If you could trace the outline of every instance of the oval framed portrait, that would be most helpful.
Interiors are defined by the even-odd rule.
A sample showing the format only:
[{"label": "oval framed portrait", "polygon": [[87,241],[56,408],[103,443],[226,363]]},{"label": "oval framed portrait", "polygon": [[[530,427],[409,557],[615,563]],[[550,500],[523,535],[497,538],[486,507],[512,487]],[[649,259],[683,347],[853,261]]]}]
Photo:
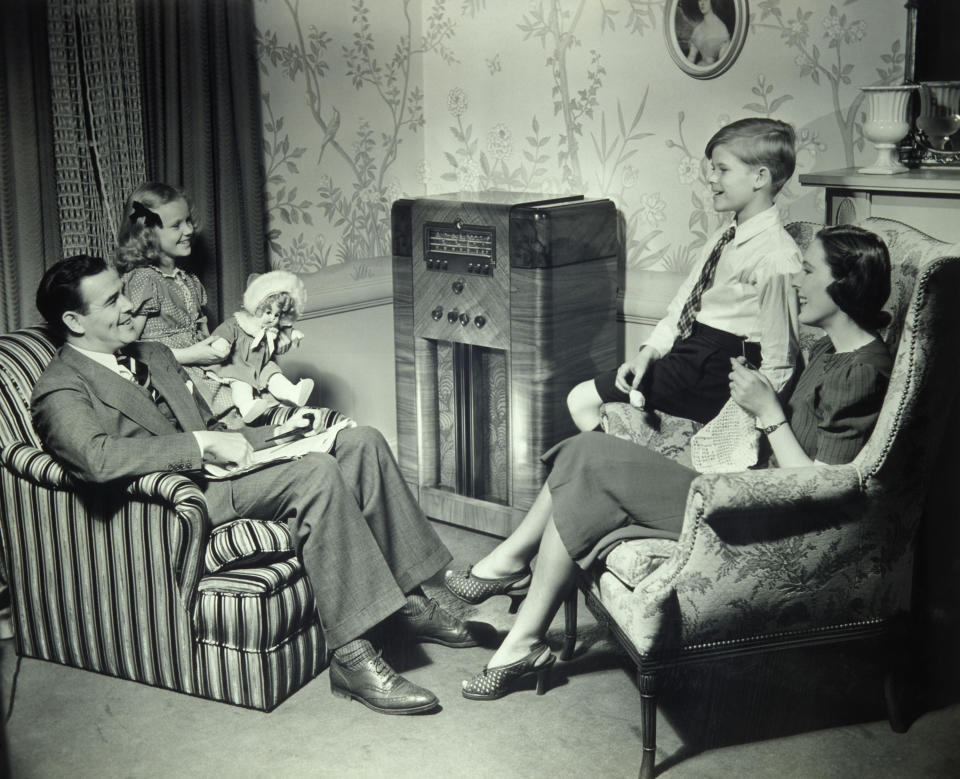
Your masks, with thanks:
[{"label": "oval framed portrait", "polygon": [[668,51],[681,70],[693,77],[701,79],[714,78],[729,69],[740,54],[746,38],[749,24],[748,0],[667,0],[664,15],[665,37]]}]

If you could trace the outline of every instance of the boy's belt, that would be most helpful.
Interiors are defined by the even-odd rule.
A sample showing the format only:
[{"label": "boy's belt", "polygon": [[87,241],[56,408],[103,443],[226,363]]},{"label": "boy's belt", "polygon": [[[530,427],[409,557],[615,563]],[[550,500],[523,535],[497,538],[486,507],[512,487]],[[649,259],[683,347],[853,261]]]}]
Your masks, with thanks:
[{"label": "boy's belt", "polygon": [[732,355],[742,355],[755,366],[759,366],[761,362],[761,343],[748,341],[745,337],[733,334],[695,321],[690,338],[700,338],[714,343]]}]

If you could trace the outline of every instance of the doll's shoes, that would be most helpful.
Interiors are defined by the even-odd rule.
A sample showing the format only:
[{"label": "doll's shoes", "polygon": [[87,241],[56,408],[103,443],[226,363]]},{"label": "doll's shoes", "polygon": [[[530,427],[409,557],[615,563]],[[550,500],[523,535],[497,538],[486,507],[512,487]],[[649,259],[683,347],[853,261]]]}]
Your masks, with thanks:
[{"label": "doll's shoes", "polygon": [[300,407],[305,406],[314,389],[314,381],[308,378],[302,379],[295,385],[294,394],[292,400],[295,406]]},{"label": "doll's shoes", "polygon": [[265,398],[258,398],[249,405],[246,410],[241,412],[241,419],[246,424],[250,424],[260,418],[272,405]]}]

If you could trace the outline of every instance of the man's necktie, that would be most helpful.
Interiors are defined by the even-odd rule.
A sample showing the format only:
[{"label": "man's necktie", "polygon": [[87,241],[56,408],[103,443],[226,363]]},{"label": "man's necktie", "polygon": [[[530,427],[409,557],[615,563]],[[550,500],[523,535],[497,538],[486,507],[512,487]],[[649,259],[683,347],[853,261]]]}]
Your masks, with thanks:
[{"label": "man's necktie", "polygon": [[119,354],[117,359],[120,375],[127,379],[136,383],[145,389],[148,393],[153,401],[156,402],[159,396],[155,388],[152,387],[147,366],[138,362],[132,356],[125,354]]},{"label": "man's necktie", "polygon": [[699,277],[682,309],[678,322],[678,335],[679,339],[687,338],[692,332],[696,315],[699,311],[703,294],[712,285],[718,263],[724,247],[733,239],[735,232],[735,226],[731,225],[722,235],[715,245],[702,269]]}]

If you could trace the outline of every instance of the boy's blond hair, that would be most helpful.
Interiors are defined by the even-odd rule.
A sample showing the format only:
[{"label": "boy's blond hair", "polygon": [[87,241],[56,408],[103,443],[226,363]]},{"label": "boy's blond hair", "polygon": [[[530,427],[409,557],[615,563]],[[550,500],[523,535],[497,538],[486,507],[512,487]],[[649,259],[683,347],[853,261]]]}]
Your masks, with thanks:
[{"label": "boy's blond hair", "polygon": [[706,145],[705,154],[709,160],[715,147],[724,146],[746,165],[766,167],[770,171],[772,188],[771,194],[775,196],[793,175],[796,163],[795,132],[791,125],[782,121],[765,118],[747,118],[730,123],[716,132]]}]

